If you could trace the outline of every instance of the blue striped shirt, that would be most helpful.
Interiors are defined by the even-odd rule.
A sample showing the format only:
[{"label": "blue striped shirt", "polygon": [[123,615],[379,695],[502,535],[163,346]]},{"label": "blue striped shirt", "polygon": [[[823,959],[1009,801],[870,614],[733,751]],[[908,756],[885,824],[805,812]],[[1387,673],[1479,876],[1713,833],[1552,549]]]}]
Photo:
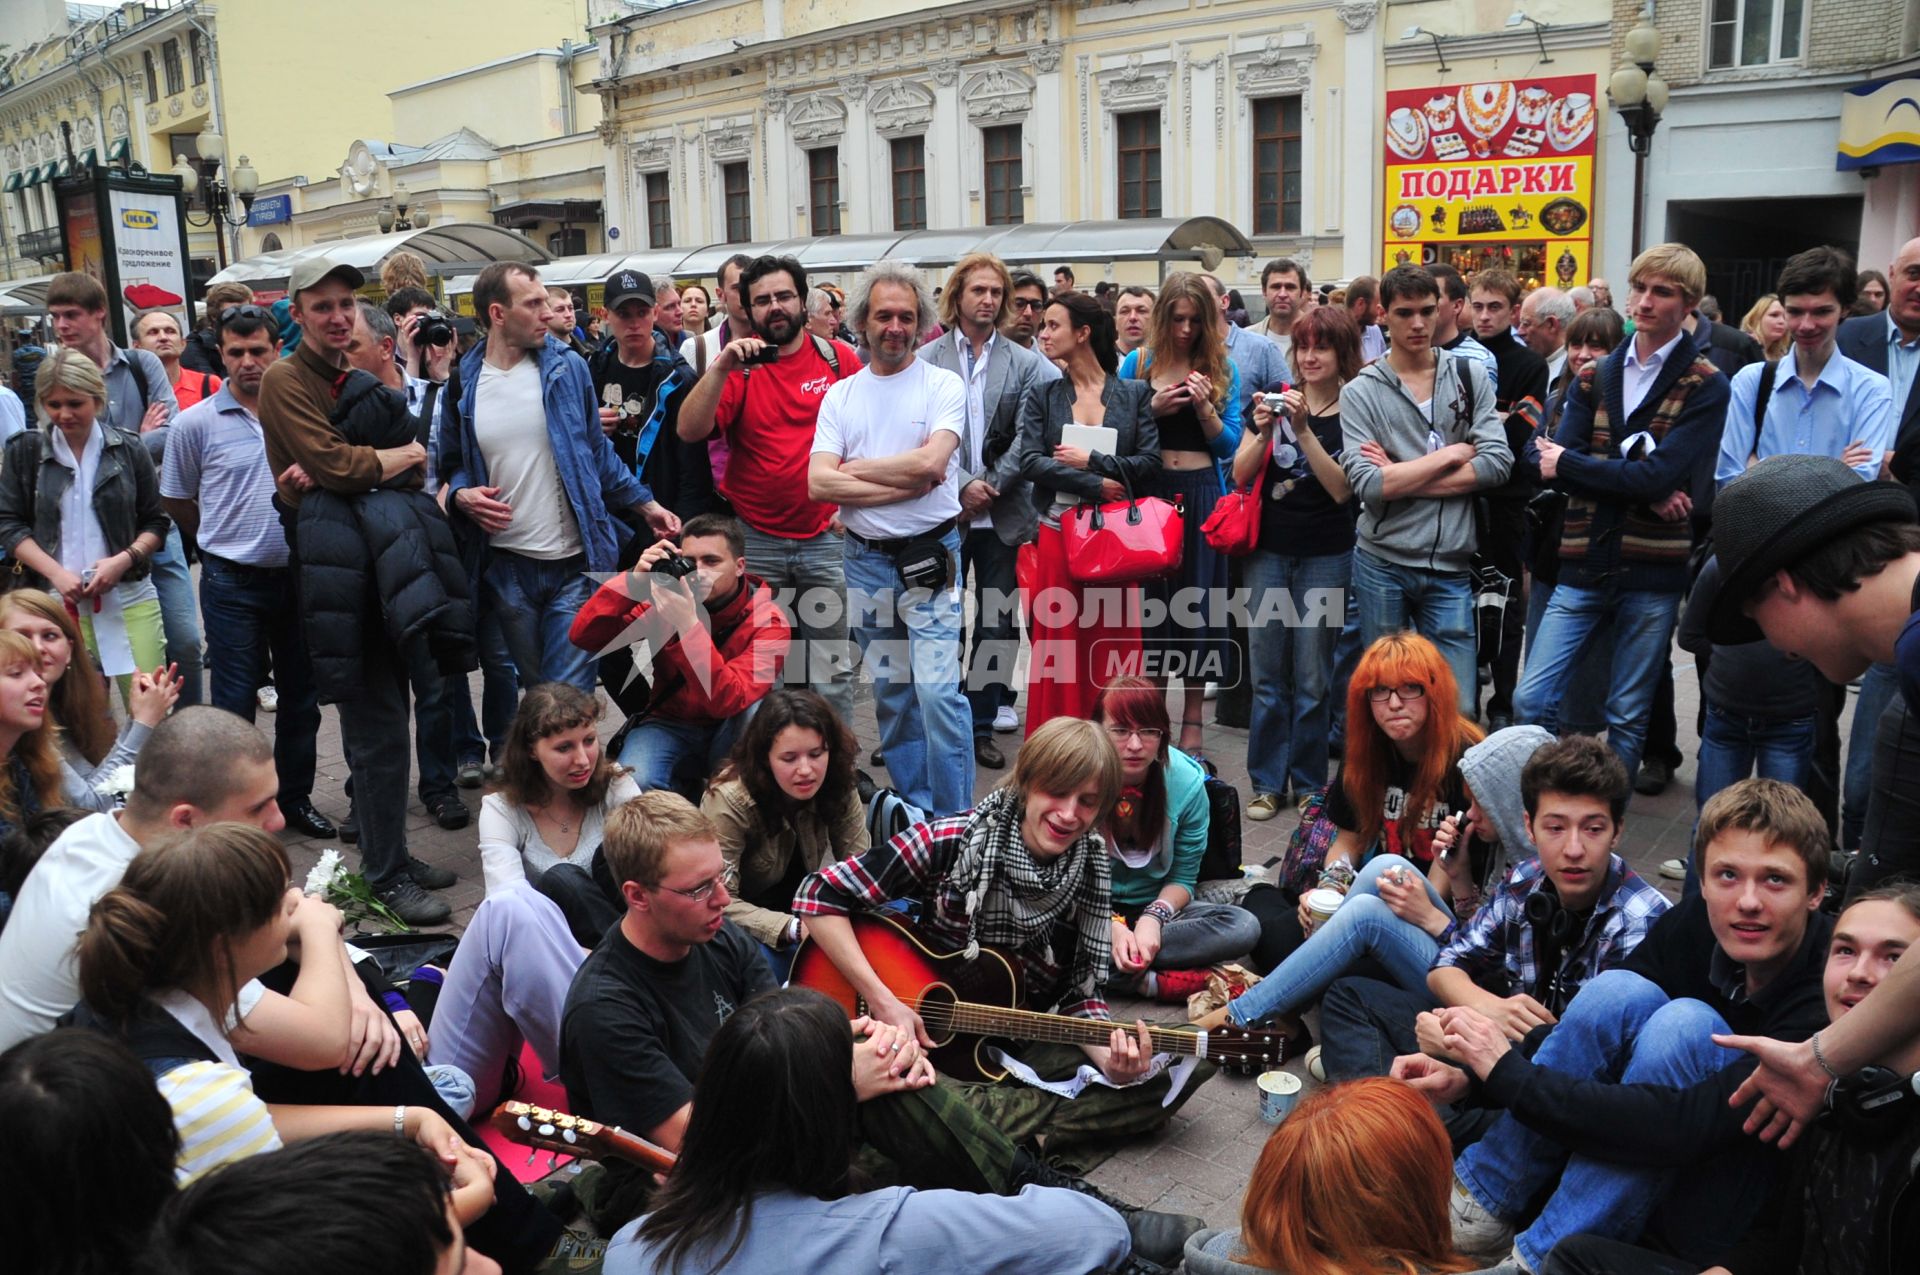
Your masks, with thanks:
[{"label": "blue striped shirt", "polygon": [[230,561],[253,567],[285,567],[289,551],[278,514],[273,506],[274,483],[259,419],[224,386],[217,394],[181,412],[172,425],[161,474],[160,493],[165,498],[196,501],[202,515],[197,539],[203,550]]}]

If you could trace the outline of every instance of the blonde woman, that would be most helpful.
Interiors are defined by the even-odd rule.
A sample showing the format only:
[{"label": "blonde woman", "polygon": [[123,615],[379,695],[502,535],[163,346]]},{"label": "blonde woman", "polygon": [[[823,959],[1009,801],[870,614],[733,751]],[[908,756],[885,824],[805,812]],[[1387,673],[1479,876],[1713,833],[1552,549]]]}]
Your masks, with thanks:
[{"label": "blonde woman", "polygon": [[164,542],[170,523],[161,506],[154,461],[136,436],[112,428],[104,419],[108,394],[97,366],[78,350],[60,349],[41,365],[34,388],[39,426],[9,439],[0,468],[0,543],[25,583],[58,594],[77,620],[86,645],[107,673],[120,678],[123,698],[129,695],[131,674],[163,665],[166,648],[158,596],[150,577],[151,560]]},{"label": "blonde woman", "polygon": [[1741,321],[1741,329],[1760,343],[1768,360],[1777,360],[1783,357],[1791,343],[1787,317],[1783,304],[1776,294],[1769,293],[1760,297]]}]

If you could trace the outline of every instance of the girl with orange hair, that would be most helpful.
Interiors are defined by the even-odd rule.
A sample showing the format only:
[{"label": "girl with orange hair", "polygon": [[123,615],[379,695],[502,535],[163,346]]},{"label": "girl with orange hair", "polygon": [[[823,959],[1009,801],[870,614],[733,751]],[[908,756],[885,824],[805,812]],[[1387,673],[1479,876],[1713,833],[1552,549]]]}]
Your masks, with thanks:
[{"label": "girl with orange hair", "polygon": [[1253,1171],[1243,1203],[1241,1228],[1197,1231],[1187,1242],[1184,1268],[1193,1275],[1358,1275],[1363,1272],[1438,1275],[1474,1268],[1453,1247],[1448,1207],[1453,1157],[1447,1133],[1431,1105],[1411,1087],[1397,1080],[1369,1077],[1312,1093],[1270,1136]]}]

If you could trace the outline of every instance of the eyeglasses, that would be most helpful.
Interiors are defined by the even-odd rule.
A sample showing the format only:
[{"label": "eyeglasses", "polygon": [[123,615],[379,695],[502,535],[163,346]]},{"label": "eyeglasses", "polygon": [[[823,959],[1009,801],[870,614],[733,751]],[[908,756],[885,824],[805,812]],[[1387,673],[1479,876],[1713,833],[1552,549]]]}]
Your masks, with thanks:
[{"label": "eyeglasses", "polygon": [[238,319],[256,320],[272,323],[272,314],[266,308],[249,303],[225,307],[219,312],[217,323],[223,327]]},{"label": "eyeglasses", "polygon": [[1123,744],[1131,738],[1137,736],[1144,743],[1150,746],[1156,746],[1165,738],[1166,732],[1156,728],[1138,728],[1109,723],[1105,728],[1107,734],[1118,744]]},{"label": "eyeglasses", "polygon": [[1016,297],[1012,300],[1011,304],[1014,309],[1025,310],[1042,310],[1047,303],[1042,299]]},{"label": "eyeglasses", "polygon": [[660,885],[655,888],[677,894],[695,902],[703,902],[711,897],[716,889],[724,886],[730,892],[736,888],[738,879],[738,869],[733,867],[727,867],[722,873],[691,888],[684,889]]},{"label": "eyeglasses", "polygon": [[1378,703],[1386,702],[1390,698],[1396,696],[1405,703],[1424,698],[1426,690],[1422,685],[1415,683],[1406,683],[1398,686],[1377,686],[1369,689],[1368,694],[1370,701]]}]

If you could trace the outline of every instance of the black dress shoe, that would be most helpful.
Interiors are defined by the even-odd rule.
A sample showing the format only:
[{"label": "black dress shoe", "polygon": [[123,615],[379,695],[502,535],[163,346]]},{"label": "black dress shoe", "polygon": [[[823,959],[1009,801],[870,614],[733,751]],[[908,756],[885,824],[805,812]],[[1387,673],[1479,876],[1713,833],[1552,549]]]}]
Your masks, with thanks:
[{"label": "black dress shoe", "polygon": [[446,901],[426,894],[410,876],[402,876],[391,884],[376,891],[376,897],[410,926],[429,926],[443,924],[451,918],[451,907]]},{"label": "black dress shoe", "polygon": [[1644,759],[1634,785],[1635,792],[1641,795],[1652,796],[1658,795],[1666,789],[1672,780],[1674,767],[1662,758]]},{"label": "black dress shoe", "polygon": [[869,764],[875,767],[884,767],[885,761],[882,748],[876,747],[869,756]]},{"label": "black dress shoe", "polygon": [[413,882],[426,889],[444,889],[453,886],[457,879],[455,873],[445,868],[431,864],[411,855],[407,859],[406,872]]},{"label": "black dress shoe", "polygon": [[280,807],[287,826],[305,836],[318,839],[333,839],[340,834],[333,823],[316,809],[307,797],[280,802]]},{"label": "black dress shoe", "polygon": [[348,813],[344,819],[340,821],[337,827],[337,834],[340,841],[344,844],[350,846],[357,845],[359,840],[359,829],[356,809],[350,801]]},{"label": "black dress shoe", "polygon": [[991,738],[979,737],[974,740],[974,754],[979,765],[995,770],[1004,769],[1007,760]]},{"label": "black dress shoe", "polygon": [[423,804],[439,826],[447,830],[457,830],[467,827],[471,818],[471,812],[462,799],[454,792],[422,797]]}]

